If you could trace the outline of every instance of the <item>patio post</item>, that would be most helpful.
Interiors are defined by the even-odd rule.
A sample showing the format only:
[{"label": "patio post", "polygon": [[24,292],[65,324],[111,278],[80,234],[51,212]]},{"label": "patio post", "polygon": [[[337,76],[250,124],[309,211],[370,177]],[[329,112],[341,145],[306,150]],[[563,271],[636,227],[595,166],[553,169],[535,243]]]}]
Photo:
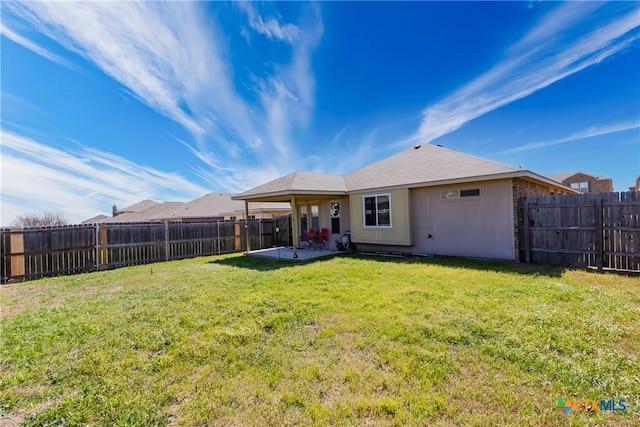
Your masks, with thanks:
[{"label": "patio post", "polygon": [[298,218],[298,211],[295,196],[291,197],[292,221],[291,228],[292,232],[293,248],[293,258],[298,258],[297,252],[299,241]]},{"label": "patio post", "polygon": [[246,242],[246,250],[248,254],[250,251],[250,236],[249,219],[249,215],[248,200],[245,200],[245,222]]}]

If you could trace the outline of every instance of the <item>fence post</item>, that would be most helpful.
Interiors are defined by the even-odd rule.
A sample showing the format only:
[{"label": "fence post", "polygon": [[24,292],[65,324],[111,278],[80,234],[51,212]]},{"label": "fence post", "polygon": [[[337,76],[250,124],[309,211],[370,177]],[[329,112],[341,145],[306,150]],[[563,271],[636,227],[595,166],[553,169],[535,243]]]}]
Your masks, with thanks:
[{"label": "fence post", "polygon": [[260,249],[263,249],[264,244],[263,241],[263,221],[261,217],[259,220],[259,241]]},{"label": "fence post", "polygon": [[165,261],[167,261],[170,259],[169,254],[169,226],[168,221],[165,221]]},{"label": "fence post", "polygon": [[219,256],[221,252],[220,235],[220,221],[218,220],[216,221],[217,225],[217,252]]},{"label": "fence post", "polygon": [[100,233],[101,223],[96,223],[95,226],[95,270],[98,271],[100,270]]},{"label": "fence post", "polygon": [[531,260],[530,239],[529,233],[530,234],[529,204],[527,199],[528,198],[524,198],[523,203],[523,241],[525,252],[525,262],[530,264]]},{"label": "fence post", "polygon": [[108,245],[107,232],[108,224],[101,224],[99,235],[100,260],[100,265],[109,264],[108,253]]},{"label": "fence post", "polygon": [[235,250],[237,251],[241,251],[242,247],[241,246],[241,231],[242,233],[241,227],[241,223],[239,220],[235,220],[234,225]]},{"label": "fence post", "polygon": [[10,233],[10,241],[9,245],[11,277],[25,277],[25,265],[24,242],[24,235],[23,230],[17,231],[12,230]]},{"label": "fence post", "polygon": [[598,197],[595,200],[596,231],[596,239],[595,243],[596,257],[597,266],[598,270],[603,270],[603,258],[604,254],[603,245],[603,217],[602,198]]},{"label": "fence post", "polygon": [[2,229],[0,237],[2,240],[1,244],[3,250],[0,256],[2,264],[3,273],[0,283],[3,284],[8,283],[11,278],[11,264],[10,257],[11,259],[10,236],[10,230],[6,229]]}]

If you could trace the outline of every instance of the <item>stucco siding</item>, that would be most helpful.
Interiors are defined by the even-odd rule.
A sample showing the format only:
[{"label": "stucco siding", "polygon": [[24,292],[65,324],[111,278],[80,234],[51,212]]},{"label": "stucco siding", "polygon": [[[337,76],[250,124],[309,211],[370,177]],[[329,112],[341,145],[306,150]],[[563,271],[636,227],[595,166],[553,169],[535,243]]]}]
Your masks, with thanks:
[{"label": "stucco siding", "polygon": [[[320,201],[319,208],[319,216],[320,228],[327,228],[330,234],[328,244],[329,248],[335,248],[335,241],[339,239],[345,232],[350,230],[349,199],[348,197],[337,197],[330,199],[324,199]],[[331,212],[331,202],[335,201],[340,203],[340,233],[332,233],[331,219],[332,221]]]},{"label": "stucco siding", "polygon": [[[505,179],[471,184],[420,188],[411,191],[412,216],[414,220],[413,252],[418,253],[504,259],[515,260],[513,210],[511,179]],[[480,188],[480,197],[443,199],[442,192]]]},{"label": "stucco siding", "polygon": [[[384,245],[391,245],[408,246],[412,244],[410,208],[409,203],[409,189],[400,189],[381,191],[371,191],[354,193],[349,196],[350,214],[351,236],[352,241],[356,243],[366,243]],[[387,193],[390,197],[391,213],[391,225],[388,227],[366,227],[364,221],[364,197],[376,195],[386,195]]]}]

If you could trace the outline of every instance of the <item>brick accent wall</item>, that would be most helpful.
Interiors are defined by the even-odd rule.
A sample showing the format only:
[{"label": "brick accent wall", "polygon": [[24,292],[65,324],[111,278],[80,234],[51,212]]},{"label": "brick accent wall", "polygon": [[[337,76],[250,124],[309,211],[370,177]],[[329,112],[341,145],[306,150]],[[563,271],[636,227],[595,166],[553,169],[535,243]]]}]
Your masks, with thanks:
[{"label": "brick accent wall", "polygon": [[600,179],[594,176],[580,173],[578,173],[564,180],[562,183],[567,186],[570,187],[572,183],[589,182],[589,192],[593,193],[608,192],[613,192],[613,184],[612,179],[608,178]]},{"label": "brick accent wall", "polygon": [[514,221],[514,234],[515,244],[516,260],[519,261],[521,259],[520,254],[519,227],[519,221],[521,217],[521,214],[519,206],[520,197],[525,197],[546,196],[556,192],[550,187],[531,182],[518,178],[514,178],[512,181],[512,185]]}]

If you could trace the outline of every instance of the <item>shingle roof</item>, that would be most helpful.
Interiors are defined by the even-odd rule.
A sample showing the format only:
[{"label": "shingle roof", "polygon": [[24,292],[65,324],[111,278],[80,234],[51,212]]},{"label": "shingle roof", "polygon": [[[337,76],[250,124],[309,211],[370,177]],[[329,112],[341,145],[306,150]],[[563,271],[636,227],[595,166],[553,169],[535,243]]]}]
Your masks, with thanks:
[{"label": "shingle roof", "polygon": [[430,144],[422,144],[357,170],[343,176],[349,191],[356,191],[366,189],[399,186],[416,186],[422,184],[441,181],[517,172],[522,169],[512,167],[478,157],[473,156]]},{"label": "shingle roof", "polygon": [[595,174],[579,171],[574,171],[570,172],[556,173],[548,174],[544,175],[550,179],[561,183],[563,181],[577,174],[581,174],[593,177],[597,179],[610,179],[610,177],[600,176]]},{"label": "shingle roof", "polygon": [[298,193],[303,194],[339,194],[348,192],[342,176],[297,171],[254,188],[238,195],[235,197],[242,198],[249,198],[253,195],[259,195],[264,196],[286,194],[294,194]]},{"label": "shingle roof", "polygon": [[220,193],[211,193],[186,203],[176,209],[156,218],[160,219],[177,220],[182,219],[205,218],[214,218],[222,216],[221,213],[230,212],[244,208],[244,202],[240,201],[232,200],[230,194]]},{"label": "shingle roof", "polygon": [[524,176],[552,183],[552,181],[535,173],[482,158],[458,152],[437,145],[423,144],[414,147],[342,176],[304,172],[295,172],[251,189],[234,197],[239,200],[248,200],[274,196],[300,194],[324,194],[339,195],[354,191],[395,187],[416,187],[439,184],[506,177]]},{"label": "shingle roof", "polygon": [[109,223],[132,222],[143,222],[160,220],[162,216],[174,210],[185,203],[181,202],[162,202],[164,203],[155,202],[156,204],[145,210],[140,212],[126,212],[110,218],[103,221]]},{"label": "shingle roof", "polygon": [[[291,210],[290,202],[252,202],[249,206],[249,210],[250,214],[254,214],[262,212],[287,212]],[[242,208],[227,212],[221,212],[221,214],[233,216],[233,215],[244,214],[244,202]]]},{"label": "shingle roof", "polygon": [[127,207],[122,209],[118,209],[117,212],[142,212],[161,203],[159,202],[148,199],[146,199]]},{"label": "shingle roof", "polygon": [[109,218],[111,218],[107,216],[102,214],[100,214],[89,219],[82,221],[81,224],[93,224],[100,223]]}]

